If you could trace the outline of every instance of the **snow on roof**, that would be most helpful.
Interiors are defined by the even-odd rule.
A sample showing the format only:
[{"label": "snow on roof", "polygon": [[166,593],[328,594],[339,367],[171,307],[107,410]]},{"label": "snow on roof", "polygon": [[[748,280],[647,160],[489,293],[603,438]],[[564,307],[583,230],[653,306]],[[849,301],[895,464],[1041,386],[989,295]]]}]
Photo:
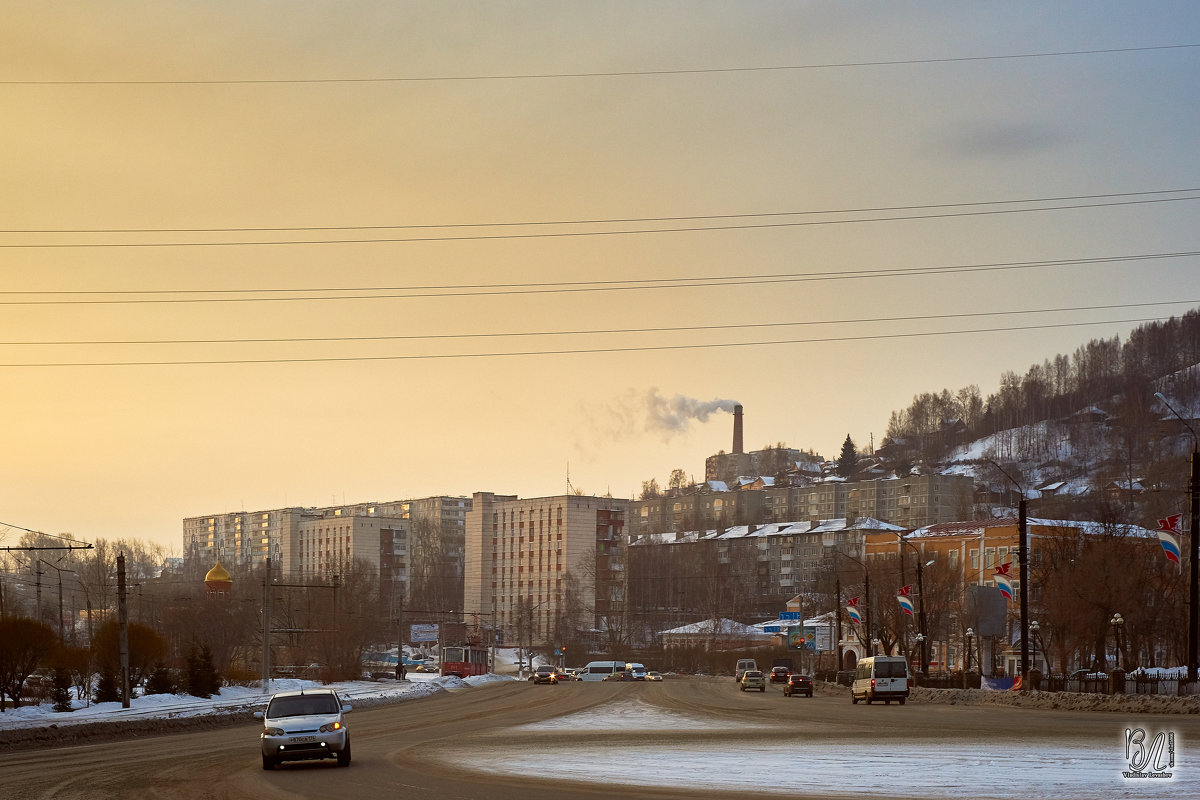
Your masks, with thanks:
[{"label": "snow on roof", "polygon": [[661,631],[660,634],[677,634],[681,635],[692,634],[713,634],[735,636],[764,637],[770,636],[756,627],[725,618],[718,620],[709,619],[667,630]]},{"label": "snow on roof", "polygon": [[717,492],[725,492],[729,491],[728,485],[724,481],[714,480],[710,480],[706,482],[706,486],[711,490]]},{"label": "snow on roof", "polygon": [[905,529],[901,526],[894,525],[877,519],[868,517],[855,520],[848,528],[852,530],[863,530],[900,531]]}]

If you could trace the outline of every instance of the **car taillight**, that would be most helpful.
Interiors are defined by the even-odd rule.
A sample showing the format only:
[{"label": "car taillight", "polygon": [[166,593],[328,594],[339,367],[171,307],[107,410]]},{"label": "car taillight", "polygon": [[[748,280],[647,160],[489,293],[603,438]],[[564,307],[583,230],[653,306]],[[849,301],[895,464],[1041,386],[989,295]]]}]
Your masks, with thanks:
[{"label": "car taillight", "polygon": [[874,689],[876,685],[876,683],[875,679],[872,679],[871,682],[871,688]]}]

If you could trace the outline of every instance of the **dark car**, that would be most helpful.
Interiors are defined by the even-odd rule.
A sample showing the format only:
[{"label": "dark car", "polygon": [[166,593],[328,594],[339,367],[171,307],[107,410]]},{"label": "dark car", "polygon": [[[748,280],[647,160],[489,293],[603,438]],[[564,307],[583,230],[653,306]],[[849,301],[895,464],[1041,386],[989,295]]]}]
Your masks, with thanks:
[{"label": "dark car", "polygon": [[551,666],[539,666],[530,678],[535,684],[547,683],[552,685],[556,685],[560,679],[559,673]]},{"label": "dark car", "polygon": [[809,697],[813,697],[813,684],[810,676],[798,674],[790,674],[784,688],[784,695],[789,697],[795,694],[803,694]]},{"label": "dark car", "polygon": [[769,677],[770,682],[775,683],[782,683],[787,681],[791,673],[787,667],[783,666],[777,666],[772,668]]}]

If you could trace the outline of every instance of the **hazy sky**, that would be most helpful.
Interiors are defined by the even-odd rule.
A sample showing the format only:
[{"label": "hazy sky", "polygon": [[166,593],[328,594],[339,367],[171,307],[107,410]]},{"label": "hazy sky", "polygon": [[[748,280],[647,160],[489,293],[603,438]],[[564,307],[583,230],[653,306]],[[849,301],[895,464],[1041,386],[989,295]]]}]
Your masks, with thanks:
[{"label": "hazy sky", "polygon": [[678,466],[701,478],[705,457],[732,444],[728,413],[682,422],[660,406],[676,397],[742,402],[748,449],[780,441],[834,458],[847,433],[864,449],[916,393],[975,384],[990,393],[1004,370],[1023,372],[1032,363],[1199,305],[1200,181],[1200,6],[1194,2],[444,2],[4,3],[0,33],[0,409],[0,522],[84,538],[134,536],[178,547],[185,515],[491,491],[541,497],[575,488],[626,497]]}]

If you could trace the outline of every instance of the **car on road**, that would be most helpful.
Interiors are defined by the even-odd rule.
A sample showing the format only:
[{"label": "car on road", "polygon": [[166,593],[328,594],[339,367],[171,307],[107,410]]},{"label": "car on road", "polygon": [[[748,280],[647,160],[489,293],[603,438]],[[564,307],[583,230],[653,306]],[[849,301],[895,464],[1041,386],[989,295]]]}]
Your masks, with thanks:
[{"label": "car on road", "polygon": [[663,676],[660,672],[654,671],[646,672],[646,676],[645,680],[651,682],[659,682],[663,681]]},{"label": "car on road", "polygon": [[893,699],[903,706],[909,694],[909,678],[907,660],[900,656],[874,656],[860,659],[857,666],[856,676],[851,688],[852,703],[857,704],[861,698],[868,704],[881,700],[888,705]]},{"label": "car on road", "polygon": [[789,697],[795,694],[803,694],[811,698],[813,695],[813,684],[810,676],[794,673],[789,676],[784,688],[784,695]]},{"label": "car on road", "polygon": [[271,770],[284,761],[335,758],[339,767],[349,766],[351,759],[350,733],[344,722],[344,715],[352,711],[352,705],[343,702],[335,691],[321,688],[277,693],[271,697],[265,710],[253,712],[255,717],[263,721],[263,730],[260,736],[263,770]]},{"label": "car on road", "polygon": [[775,683],[786,683],[791,673],[787,667],[783,666],[777,666],[772,668],[769,678],[770,682]]},{"label": "car on road", "polygon": [[738,659],[735,671],[735,681],[740,682],[744,673],[747,671],[756,670],[758,669],[756,661],[753,659]]},{"label": "car on road", "polygon": [[530,679],[536,684],[549,683],[547,684],[555,685],[559,682],[560,678],[559,674],[553,666],[547,665],[537,667]]},{"label": "car on road", "polygon": [[739,682],[741,691],[747,691],[751,689],[757,689],[761,692],[765,692],[766,686],[766,679],[762,671],[756,670],[748,670],[743,673]]},{"label": "car on road", "polygon": [[616,671],[603,678],[604,681],[624,682],[635,681],[634,673],[630,670],[624,670],[622,671]]},{"label": "car on road", "polygon": [[631,672],[634,680],[645,680],[647,671],[644,665],[640,663],[632,662],[627,665],[627,671]]}]

